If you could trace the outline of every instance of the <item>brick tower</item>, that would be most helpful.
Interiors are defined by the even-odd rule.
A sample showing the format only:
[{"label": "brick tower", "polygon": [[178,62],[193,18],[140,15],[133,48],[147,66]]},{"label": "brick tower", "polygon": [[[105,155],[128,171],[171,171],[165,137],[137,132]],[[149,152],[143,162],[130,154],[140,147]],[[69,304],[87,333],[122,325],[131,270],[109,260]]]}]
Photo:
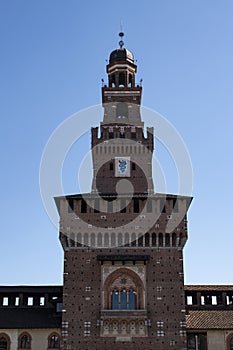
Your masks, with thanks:
[{"label": "brick tower", "polygon": [[104,109],[104,116],[99,128],[92,128],[92,144],[93,174],[92,189],[90,193],[65,196],[55,198],[60,217],[60,238],[64,251],[64,281],[62,333],[63,341],[63,349],[78,350],[107,350],[111,349],[132,350],[172,349],[181,350],[186,349],[186,335],[182,251],[187,238],[187,211],[191,201],[190,197],[166,194],[159,194],[154,191],[152,176],[152,157],[154,145],[153,128],[147,128],[146,136],[140,113],[142,87],[135,82],[137,67],[132,53],[124,48],[121,32],[120,47],[112,52],[107,66],[108,84],[102,87],[102,101]]}]

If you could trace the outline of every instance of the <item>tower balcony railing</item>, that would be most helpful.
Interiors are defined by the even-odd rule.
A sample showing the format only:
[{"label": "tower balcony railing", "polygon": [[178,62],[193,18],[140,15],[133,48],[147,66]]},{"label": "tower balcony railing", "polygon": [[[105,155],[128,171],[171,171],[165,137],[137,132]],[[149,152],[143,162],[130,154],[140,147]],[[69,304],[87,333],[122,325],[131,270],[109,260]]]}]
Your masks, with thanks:
[{"label": "tower balcony railing", "polygon": [[101,336],[106,337],[121,337],[125,338],[138,337],[143,337],[148,335],[148,328],[150,325],[150,321],[148,318],[148,311],[143,309],[144,310],[101,310],[100,316],[100,320],[97,322],[100,327],[100,332]]},{"label": "tower balcony railing", "polygon": [[104,84],[102,81],[102,86],[103,88],[114,89],[128,89],[130,88],[135,89],[140,87],[141,89],[142,85],[142,82],[139,82],[135,83],[135,85],[134,86],[130,85],[131,84],[125,86],[125,85],[116,86],[116,85],[109,86],[108,84],[104,82]]}]

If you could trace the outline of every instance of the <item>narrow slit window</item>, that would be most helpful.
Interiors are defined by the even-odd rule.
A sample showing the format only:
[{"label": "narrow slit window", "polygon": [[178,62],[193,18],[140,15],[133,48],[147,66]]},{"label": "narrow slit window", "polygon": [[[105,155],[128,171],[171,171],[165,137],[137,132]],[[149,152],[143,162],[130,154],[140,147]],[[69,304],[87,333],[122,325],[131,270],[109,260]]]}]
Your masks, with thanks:
[{"label": "narrow slit window", "polygon": [[71,213],[73,212],[74,208],[74,200],[73,199],[69,199],[68,202],[68,212]]},{"label": "narrow slit window", "polygon": [[122,213],[126,213],[126,200],[125,199],[121,199],[121,208],[120,212]]},{"label": "narrow slit window", "polygon": [[81,213],[87,213],[87,204],[85,200],[83,198],[81,201]]},{"label": "narrow slit window", "polygon": [[139,213],[139,199],[138,198],[134,198],[134,213]]},{"label": "narrow slit window", "polygon": [[44,306],[45,304],[45,297],[40,297],[40,306]]},{"label": "narrow slit window", "polygon": [[10,305],[9,304],[9,298],[7,297],[3,297],[3,304],[1,305],[6,306]]},{"label": "narrow slit window", "polygon": [[29,306],[33,306],[33,297],[28,297],[27,305]]}]

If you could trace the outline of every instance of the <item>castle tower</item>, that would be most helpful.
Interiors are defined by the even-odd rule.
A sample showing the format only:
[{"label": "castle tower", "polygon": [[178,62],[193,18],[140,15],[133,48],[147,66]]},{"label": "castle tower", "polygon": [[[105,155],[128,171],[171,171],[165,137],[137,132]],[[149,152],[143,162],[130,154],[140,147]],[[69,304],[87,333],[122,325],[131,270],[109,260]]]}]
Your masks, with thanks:
[{"label": "castle tower", "polygon": [[[142,86],[135,84],[135,76],[137,71],[137,67],[134,62],[134,57],[132,53],[123,47],[123,41],[119,41],[120,47],[111,53],[107,67],[108,81],[108,86],[104,85],[102,88],[102,102],[104,109],[104,117],[100,127],[101,137],[97,138],[98,132],[98,128],[92,128],[92,145],[93,165],[94,169],[92,190],[101,193],[112,193],[116,192],[116,185],[120,177],[130,178],[133,188],[133,193],[153,193],[152,166],[153,144],[153,128],[147,128],[147,137],[144,136],[144,124],[141,120],[140,110],[142,93]],[[126,164],[127,170],[125,173],[120,172],[118,167],[121,163]],[[127,194],[130,188],[126,185]],[[123,37],[123,32],[119,34]]]},{"label": "castle tower", "polygon": [[191,201],[191,197],[155,193],[152,178],[153,128],[148,128],[145,136],[144,127],[140,112],[142,88],[136,81],[136,67],[132,53],[124,48],[121,32],[120,47],[112,52],[107,66],[108,84],[102,87],[102,101],[104,109],[104,116],[99,128],[92,128],[93,179],[91,192],[87,194],[78,194],[59,197],[55,199],[60,216],[60,238],[64,251],[63,321],[62,325],[63,349],[78,350],[107,350],[111,349],[130,350],[143,350],[186,349],[186,336],[182,250],[187,238],[187,211]]}]

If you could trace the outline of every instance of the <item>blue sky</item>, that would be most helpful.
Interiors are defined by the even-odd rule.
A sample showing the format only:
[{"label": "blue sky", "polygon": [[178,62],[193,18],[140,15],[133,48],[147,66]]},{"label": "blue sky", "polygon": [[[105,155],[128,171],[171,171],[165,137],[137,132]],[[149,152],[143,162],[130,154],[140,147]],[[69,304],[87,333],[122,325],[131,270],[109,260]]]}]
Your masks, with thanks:
[{"label": "blue sky", "polygon": [[[1,0],[0,5],[0,38],[1,42],[0,69],[1,83],[0,87],[1,135],[1,215],[1,245],[0,284],[62,284],[63,255],[58,238],[58,233],[46,213],[40,196],[39,179],[40,162],[44,147],[55,128],[67,118],[78,111],[101,102],[101,77],[106,79],[105,66],[110,52],[118,46],[118,32],[122,20],[125,33],[125,46],[133,51],[138,65],[138,80],[143,77],[143,105],[157,111],[167,118],[181,134],[189,151],[194,171],[194,199],[189,212],[189,240],[185,248],[185,283],[202,284],[233,283],[230,258],[232,253],[233,233],[231,224],[232,212],[232,186],[233,170],[232,159],[233,139],[232,135],[233,89],[233,2],[229,0],[215,2],[208,0],[180,0],[116,1],[80,1],[42,0],[35,2],[27,0]],[[76,173],[82,157],[81,149],[89,149],[90,136],[80,139],[76,154],[69,158],[64,166],[64,187],[67,193],[77,192]],[[174,165],[170,164],[165,150],[158,143],[155,150],[168,175],[167,182],[168,192],[176,193],[177,187],[172,176]]]}]

